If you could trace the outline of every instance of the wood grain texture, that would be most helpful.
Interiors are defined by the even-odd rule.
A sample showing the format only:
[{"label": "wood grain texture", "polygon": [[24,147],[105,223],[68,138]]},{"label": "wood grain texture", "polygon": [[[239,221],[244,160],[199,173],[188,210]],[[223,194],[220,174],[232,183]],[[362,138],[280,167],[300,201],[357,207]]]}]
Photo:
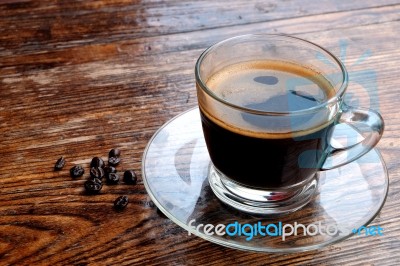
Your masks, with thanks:
[{"label": "wood grain texture", "polygon": [[[400,149],[399,65],[400,61],[400,1],[394,1],[303,1],[252,1],[236,0],[225,3],[217,1],[144,1],[136,0],[60,1],[0,0],[0,265],[51,265],[133,265],[199,265],[206,264],[235,265],[395,265],[400,263],[400,234],[397,230],[400,224],[399,207],[400,171],[398,160]],[[349,90],[358,100],[358,105],[379,109],[387,123],[384,136],[378,146],[387,164],[390,177],[390,189],[386,205],[373,223],[385,227],[385,237],[354,237],[321,250],[296,254],[259,254],[228,249],[192,236],[171,221],[158,214],[145,189],[141,177],[141,158],[146,144],[157,129],[170,118],[197,104],[193,71],[196,59],[207,46],[225,38],[247,33],[281,33],[295,35],[320,44],[342,58],[349,71],[351,80]],[[72,181],[67,171],[75,164],[82,164],[88,173],[89,160],[96,155],[106,158],[109,150],[115,147],[121,148],[123,160],[118,170],[135,169],[140,177],[136,186],[122,184],[104,187],[100,195],[89,196],[84,193],[83,184],[87,176]],[[115,197],[129,195],[130,203],[125,211],[118,213],[112,207]],[[378,90],[378,101],[370,97],[363,87],[357,83],[361,80]],[[68,162],[63,171],[53,172],[54,162],[63,154]],[[362,62],[356,63],[367,50],[369,56]],[[376,80],[366,73],[367,69],[375,73]],[[344,44],[347,48],[346,58],[341,51]]]}]

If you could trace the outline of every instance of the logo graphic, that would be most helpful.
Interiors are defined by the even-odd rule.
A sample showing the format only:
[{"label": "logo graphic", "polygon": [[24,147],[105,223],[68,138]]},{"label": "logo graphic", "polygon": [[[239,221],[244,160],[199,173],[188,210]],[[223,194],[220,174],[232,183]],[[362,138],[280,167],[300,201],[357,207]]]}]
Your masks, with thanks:
[{"label": "logo graphic", "polygon": [[[375,70],[370,67],[372,63],[367,61],[372,54],[372,50],[365,50],[353,63],[349,60],[348,56],[350,48],[346,40],[339,41],[340,51],[339,58],[347,68],[349,80],[347,89],[344,95],[344,102],[342,106],[330,106],[329,109],[341,108],[346,112],[346,106],[350,106],[356,108],[368,108],[379,112],[379,100],[377,84],[377,74]],[[346,151],[346,147],[351,147],[361,142],[364,138],[361,133],[352,128],[344,123],[335,125],[329,132],[317,132],[294,138],[299,141],[320,139],[321,146],[326,148],[331,145],[341,152],[341,157],[337,156],[342,163],[350,161],[354,158],[357,152]],[[319,168],[325,163],[328,168],[336,164],[335,159],[332,160],[328,155],[329,150],[324,150],[308,150],[300,154],[298,161],[299,166],[303,168]],[[332,62],[325,54],[318,52],[315,57],[322,63],[321,69],[326,68],[326,73],[321,74],[337,89],[343,83],[343,73],[338,68],[337,64]],[[317,112],[293,118],[291,122],[293,130],[309,123],[309,128],[313,128],[310,121],[315,121],[316,124],[322,124],[324,120],[331,115],[327,110],[323,110]],[[301,88],[308,88],[313,85],[313,81],[309,80],[293,78],[287,81],[286,87],[288,91],[296,91],[295,93],[300,96],[305,93],[301,92]],[[316,99],[321,97],[321,92],[317,90],[317,94],[307,98]],[[332,137],[333,141],[327,139],[328,133],[332,133]],[[369,130],[360,124],[360,129],[368,131]],[[363,162],[366,162],[366,158],[362,158]],[[306,95],[301,97],[307,99]],[[327,155],[329,160],[325,161]],[[328,111],[334,114],[335,111]]]},{"label": "logo graphic", "polygon": [[[195,227],[196,219],[191,219],[188,225],[191,229],[209,236],[214,235],[222,236],[227,235],[231,237],[245,237],[245,241],[250,241],[256,237],[280,237],[282,241],[286,241],[288,237],[301,235],[308,236],[314,236],[319,235],[324,236],[347,235],[351,232],[358,235],[373,236],[382,236],[384,229],[378,225],[379,226],[372,226],[368,227],[364,226],[350,230],[349,228],[340,227],[335,224],[329,224],[325,225],[320,221],[306,225],[295,222],[292,224],[285,224],[280,221],[276,223],[270,223],[266,224],[259,221],[253,224],[245,223],[247,224],[242,224],[236,221],[228,224],[229,225],[219,224],[215,226],[212,224],[199,224]],[[187,235],[191,235],[190,230]]]}]

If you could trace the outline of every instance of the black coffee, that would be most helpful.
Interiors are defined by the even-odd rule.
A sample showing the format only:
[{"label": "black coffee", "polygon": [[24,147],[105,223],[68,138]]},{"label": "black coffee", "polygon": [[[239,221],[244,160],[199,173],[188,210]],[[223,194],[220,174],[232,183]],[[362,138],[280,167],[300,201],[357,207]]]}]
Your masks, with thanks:
[{"label": "black coffee", "polygon": [[[201,102],[200,107],[203,129],[208,150],[214,166],[232,180],[244,185],[259,188],[271,188],[291,185],[311,177],[322,164],[326,153],[330,129],[333,125],[334,119],[321,123],[320,118],[314,114],[304,115],[296,117],[265,117],[239,111],[225,112],[224,107],[212,106],[207,106],[207,102]],[[334,95],[334,90],[330,83],[315,71],[295,64],[277,61],[252,61],[229,66],[214,74],[206,83],[211,90],[220,97],[229,102],[254,110],[273,112],[282,112],[304,110],[318,105]],[[303,127],[307,129],[298,131],[294,130]],[[223,116],[224,120],[216,118]]]}]

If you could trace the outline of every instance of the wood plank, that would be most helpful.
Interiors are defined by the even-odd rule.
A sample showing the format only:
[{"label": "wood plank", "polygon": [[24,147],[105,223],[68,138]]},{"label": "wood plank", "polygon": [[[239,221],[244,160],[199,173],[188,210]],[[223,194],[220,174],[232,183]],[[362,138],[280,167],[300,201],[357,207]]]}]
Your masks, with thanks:
[{"label": "wood plank", "polygon": [[[209,0],[188,2],[180,1],[130,1],[126,0],[100,1],[73,1],[61,2],[54,0],[49,0],[40,2],[26,1],[0,5],[0,30],[0,51],[8,54],[11,48],[15,54],[35,50],[39,44],[42,50],[52,50],[60,46],[79,46],[83,44],[104,43],[153,36],[237,25],[243,25],[261,22],[306,17],[321,14],[331,14],[336,12],[367,9],[375,7],[391,6],[400,3],[396,0],[372,1],[337,1],[323,0],[315,4],[313,0],[299,1],[291,0],[281,1],[277,0],[269,1],[230,1],[229,5],[216,1]],[[30,12],[34,8],[35,12]]]},{"label": "wood plank", "polygon": [[[116,41],[110,44],[96,43],[86,45],[82,42],[79,47],[69,47],[69,45],[59,45],[57,49],[52,47],[50,50],[32,51],[28,55],[24,53],[19,56],[14,52],[10,57],[5,52],[0,60],[0,67],[17,66],[19,71],[24,71],[37,68],[42,69],[52,68],[61,64],[73,64],[103,60],[114,57],[123,56],[132,58],[138,56],[156,55],[173,51],[183,51],[195,49],[204,49],[208,46],[220,40],[238,35],[256,33],[300,34],[352,27],[366,25],[383,23],[398,20],[400,17],[400,5],[333,13],[328,16],[324,14],[319,15],[266,22],[244,25],[240,25],[227,28],[222,31],[218,29],[214,30],[205,30],[197,32],[180,33],[154,37],[140,37],[133,40],[127,39]],[[23,65],[19,66],[19,62],[23,62]],[[213,32],[218,32],[218,34],[213,34]]]}]

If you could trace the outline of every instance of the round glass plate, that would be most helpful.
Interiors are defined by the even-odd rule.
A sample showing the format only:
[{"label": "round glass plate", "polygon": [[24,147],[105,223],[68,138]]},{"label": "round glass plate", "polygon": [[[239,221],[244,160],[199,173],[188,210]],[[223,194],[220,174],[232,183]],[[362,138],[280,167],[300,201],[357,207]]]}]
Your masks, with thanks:
[{"label": "round glass plate", "polygon": [[255,216],[237,211],[225,205],[213,194],[207,178],[210,160],[204,140],[198,108],[193,108],[171,119],[156,132],[150,141],[143,155],[142,166],[144,184],[151,198],[160,210],[175,223],[187,230],[189,234],[193,234],[210,241],[225,246],[238,249],[262,252],[296,252],[317,249],[347,238],[359,232],[364,234],[363,226],[369,224],[380,211],[385,201],[388,190],[388,177],[385,165],[378,151],[374,149],[356,161],[339,168],[319,173],[317,192],[309,204],[297,211],[286,215],[276,216]]}]

